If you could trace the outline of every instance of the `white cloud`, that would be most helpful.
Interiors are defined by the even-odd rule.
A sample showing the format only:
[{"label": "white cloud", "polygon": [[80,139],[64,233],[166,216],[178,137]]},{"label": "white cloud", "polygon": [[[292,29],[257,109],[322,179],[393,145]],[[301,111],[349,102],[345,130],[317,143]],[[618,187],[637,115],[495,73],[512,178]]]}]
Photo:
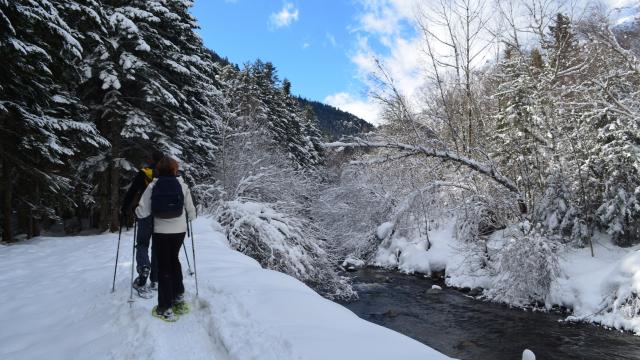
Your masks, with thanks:
[{"label": "white cloud", "polygon": [[[379,73],[376,59],[382,63],[386,72],[393,80],[395,86],[414,106],[419,98],[432,82],[432,65],[425,54],[426,44],[418,23],[417,15],[422,9],[427,17],[434,15],[433,7],[438,5],[439,1],[411,0],[359,0],[360,10],[356,18],[357,23],[349,28],[356,40],[355,45],[348,51],[348,56],[356,68],[356,78],[369,90],[375,89],[377,83],[371,80],[371,75]],[[324,100],[337,107],[354,113],[372,122],[379,123],[376,117],[380,112],[371,96],[363,99],[359,96],[343,92],[329,96]],[[474,57],[472,67],[479,68],[491,61],[502,51],[487,31],[472,50],[482,54]],[[432,40],[432,49],[440,61],[441,72],[451,69],[444,63],[453,61],[451,48]],[[568,10],[567,6],[574,4],[576,12],[583,9],[595,0],[551,0],[550,6]],[[448,34],[444,27],[439,26],[436,19],[427,20],[428,26],[440,38],[447,39]],[[633,4],[638,4],[638,0],[601,0],[612,8]],[[496,9],[493,0],[488,0],[483,11],[489,19],[497,20],[493,13]],[[523,22],[523,29],[529,23],[527,14],[517,14],[517,22]],[[517,2],[505,2],[505,4],[516,4],[521,7],[526,1]],[[534,36],[525,33],[520,40],[527,43],[526,36]],[[491,26],[497,28],[497,23],[490,22]]]},{"label": "white cloud", "polygon": [[312,45],[308,42],[304,42],[302,45],[302,49],[306,49],[310,47]]},{"label": "white cloud", "polygon": [[[370,91],[377,85],[371,81],[371,75],[379,73],[376,59],[382,63],[386,71],[393,79],[395,86],[410,99],[414,97],[423,86],[426,80],[421,41],[421,37],[411,30],[416,26],[414,19],[416,9],[421,0],[361,0],[362,11],[358,17],[358,24],[354,29],[357,39],[356,45],[349,53],[350,60],[356,66],[357,72],[356,76]],[[328,97],[325,101],[332,101],[336,107],[349,111],[373,123],[380,124],[380,105],[370,96],[364,100],[347,93],[339,93]],[[376,47],[377,52],[372,45],[374,41],[383,47]]]},{"label": "white cloud", "polygon": [[337,48],[337,43],[336,39],[334,35],[328,32],[326,34],[327,41],[328,40],[330,45],[335,48],[336,46]]},{"label": "white cloud", "polygon": [[340,93],[333,94],[326,97],[323,102],[342,110],[353,114],[375,125],[380,124],[380,112],[379,105],[369,99],[364,100],[356,98],[352,95],[346,92],[338,92]]},{"label": "white cloud", "polygon": [[276,13],[272,13],[269,19],[269,23],[272,28],[279,28],[286,27],[290,25],[294,22],[298,20],[299,16],[299,10],[291,3],[285,3],[280,11]]}]

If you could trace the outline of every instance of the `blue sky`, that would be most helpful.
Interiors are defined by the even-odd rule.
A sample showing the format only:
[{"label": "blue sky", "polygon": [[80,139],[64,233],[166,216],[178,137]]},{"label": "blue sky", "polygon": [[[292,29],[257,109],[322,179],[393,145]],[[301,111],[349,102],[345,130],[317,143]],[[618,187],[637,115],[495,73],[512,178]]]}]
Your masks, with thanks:
[{"label": "blue sky", "polygon": [[408,10],[398,12],[397,5],[408,0],[195,0],[192,12],[201,27],[199,32],[206,46],[239,65],[259,59],[272,62],[278,70],[279,77],[289,79],[292,83],[292,93],[310,99],[324,102],[353,113],[376,124],[379,110],[377,105],[368,96],[367,77],[371,70],[373,55],[392,56],[395,38],[411,38],[416,32],[407,20]]},{"label": "blue sky", "polygon": [[[266,0],[196,0],[192,12],[198,20],[201,27],[200,34],[203,38],[206,46],[235,63],[240,64],[260,58],[265,61],[271,61],[277,67],[280,77],[292,80],[292,92],[314,100],[322,101],[328,96],[340,91],[359,92],[363,85],[354,77],[357,72],[357,66],[350,61],[349,53],[357,37],[347,29],[354,28],[357,6],[356,2],[349,0],[312,0],[287,2]],[[279,14],[280,23],[272,14]]]}]

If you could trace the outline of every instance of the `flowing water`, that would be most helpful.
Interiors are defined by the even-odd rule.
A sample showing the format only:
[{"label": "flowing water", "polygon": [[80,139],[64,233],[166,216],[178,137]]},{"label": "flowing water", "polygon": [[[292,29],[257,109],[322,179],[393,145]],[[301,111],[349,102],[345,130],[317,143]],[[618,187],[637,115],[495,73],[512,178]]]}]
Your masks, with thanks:
[{"label": "flowing water", "polygon": [[605,329],[594,325],[562,322],[563,317],[557,314],[528,311],[476,300],[454,289],[432,290],[433,280],[368,268],[350,274],[360,297],[357,301],[343,304],[364,319],[400,332],[454,358],[480,360],[519,360],[524,349],[528,348],[536,354],[537,360],[562,359],[640,359],[640,336]]}]

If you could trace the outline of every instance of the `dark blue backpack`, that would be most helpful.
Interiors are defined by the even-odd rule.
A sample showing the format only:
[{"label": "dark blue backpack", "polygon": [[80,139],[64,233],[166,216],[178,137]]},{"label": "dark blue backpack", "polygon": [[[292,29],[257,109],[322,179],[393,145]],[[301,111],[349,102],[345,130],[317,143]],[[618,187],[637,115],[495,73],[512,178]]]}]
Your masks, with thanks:
[{"label": "dark blue backpack", "polygon": [[152,190],[151,199],[151,212],[154,217],[166,219],[175,218],[182,215],[184,207],[184,196],[181,185],[175,176],[159,176]]}]

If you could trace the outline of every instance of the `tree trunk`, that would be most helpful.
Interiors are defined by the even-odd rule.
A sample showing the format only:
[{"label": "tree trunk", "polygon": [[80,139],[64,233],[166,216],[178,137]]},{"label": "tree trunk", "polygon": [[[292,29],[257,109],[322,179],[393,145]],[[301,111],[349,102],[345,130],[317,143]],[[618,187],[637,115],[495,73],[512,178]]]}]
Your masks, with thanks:
[{"label": "tree trunk", "polygon": [[34,203],[37,204],[39,209],[35,212],[31,211],[30,215],[31,223],[30,229],[30,233],[33,237],[40,236],[41,232],[41,228],[40,226],[43,219],[41,199],[40,192],[40,184],[36,184],[34,191]]},{"label": "tree trunk", "polygon": [[3,217],[2,232],[2,237],[3,241],[8,242],[13,242],[11,219],[12,219],[12,206],[11,167],[9,163],[6,159],[3,159],[2,168],[2,188],[3,192],[2,213]]},{"label": "tree trunk", "polygon": [[28,203],[22,206],[18,206],[15,210],[15,215],[17,222],[14,228],[14,231],[19,234],[23,233],[27,235],[27,239],[32,239],[31,228],[31,221],[30,217],[31,209]]},{"label": "tree trunk", "polygon": [[99,204],[97,218],[98,216],[98,228],[102,231],[106,231],[109,227],[109,181],[110,169],[106,170],[100,180]]},{"label": "tree trunk", "polygon": [[110,223],[110,231],[114,232],[118,231],[119,223],[119,169],[113,160],[112,161],[110,172],[110,198],[109,205]]},{"label": "tree trunk", "polygon": [[120,133],[119,122],[115,119],[111,119],[111,129],[112,137],[111,141],[112,145],[111,150],[111,162],[110,169],[109,188],[110,192],[109,201],[110,231],[117,232],[120,225],[120,221],[119,217],[120,213],[120,203],[119,198],[120,186],[120,173],[118,163],[117,163],[120,157]]}]

